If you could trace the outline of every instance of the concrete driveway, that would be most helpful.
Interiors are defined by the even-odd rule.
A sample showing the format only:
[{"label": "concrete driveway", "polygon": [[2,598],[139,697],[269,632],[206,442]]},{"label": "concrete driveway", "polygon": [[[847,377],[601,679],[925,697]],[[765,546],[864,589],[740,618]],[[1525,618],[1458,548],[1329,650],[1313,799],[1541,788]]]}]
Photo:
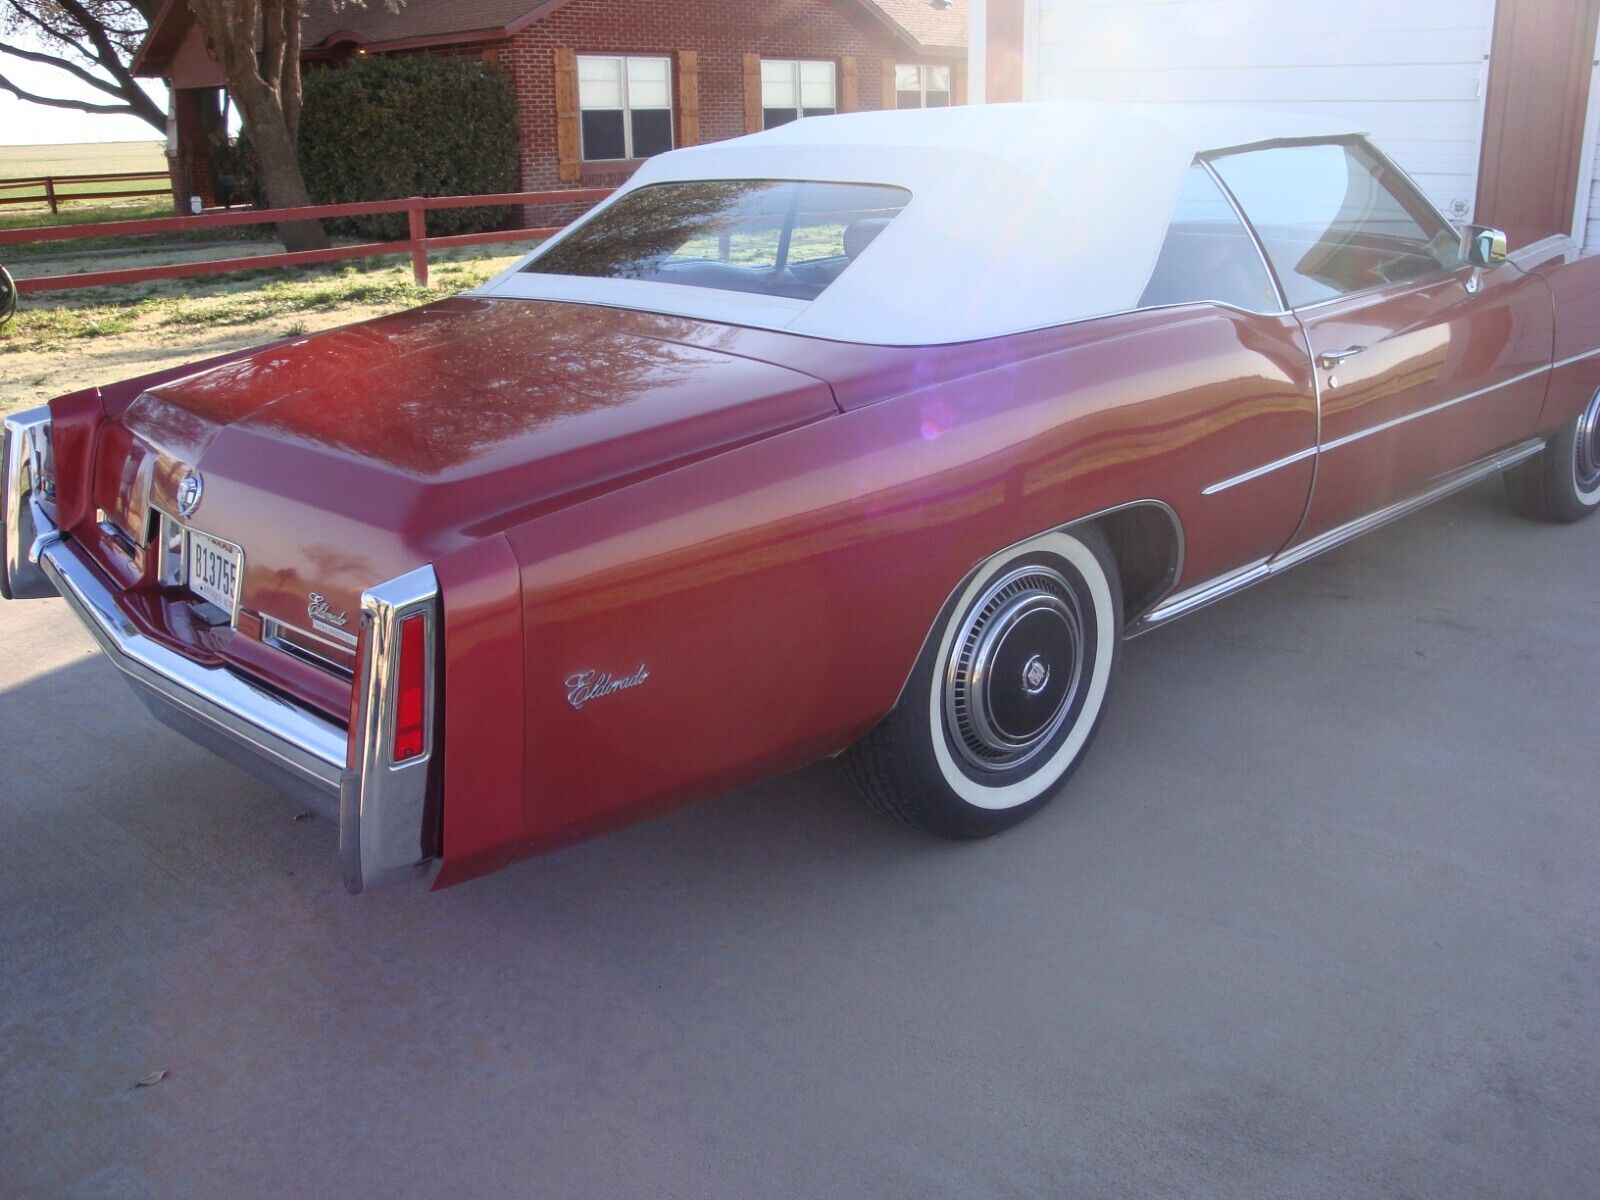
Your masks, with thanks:
[{"label": "concrete driveway", "polygon": [[831,762],[440,894],[392,890],[349,899],[336,880],[334,830],[170,734],[144,714],[57,601],[0,605],[0,1193],[8,1197],[919,1197],[1386,1197],[1593,1197],[1600,1154],[1600,523],[1552,529],[1510,517],[1488,486],[1133,644],[1101,741],[1065,796],[1039,819],[981,845],[942,845],[888,823],[857,802]]}]

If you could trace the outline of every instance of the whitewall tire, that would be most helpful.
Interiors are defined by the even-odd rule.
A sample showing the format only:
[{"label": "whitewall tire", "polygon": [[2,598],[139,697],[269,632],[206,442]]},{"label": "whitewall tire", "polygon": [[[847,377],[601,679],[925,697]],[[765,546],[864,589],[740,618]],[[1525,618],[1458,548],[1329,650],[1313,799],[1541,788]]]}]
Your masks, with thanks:
[{"label": "whitewall tire", "polygon": [[1575,522],[1600,510],[1600,391],[1596,391],[1581,415],[1550,441],[1542,453],[1506,473],[1507,491],[1514,503],[1524,514],[1537,519],[1561,523]]},{"label": "whitewall tire", "polygon": [[1105,709],[1120,653],[1122,602],[1116,565],[1104,540],[1093,530],[1048,533],[998,555],[978,569],[950,600],[930,636],[895,710],[843,758],[847,770],[860,790],[884,811],[923,830],[955,838],[983,837],[1006,829],[1047,804],[1085,756]]}]

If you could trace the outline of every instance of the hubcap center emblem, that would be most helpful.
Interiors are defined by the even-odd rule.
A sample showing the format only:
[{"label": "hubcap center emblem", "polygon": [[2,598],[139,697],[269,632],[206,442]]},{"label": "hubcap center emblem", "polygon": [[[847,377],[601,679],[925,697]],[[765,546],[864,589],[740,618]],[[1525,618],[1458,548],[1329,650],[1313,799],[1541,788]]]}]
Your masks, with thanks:
[{"label": "hubcap center emblem", "polygon": [[1050,670],[1048,663],[1039,655],[1034,655],[1025,664],[1022,672],[1024,690],[1030,695],[1036,695],[1043,691],[1049,680]]}]

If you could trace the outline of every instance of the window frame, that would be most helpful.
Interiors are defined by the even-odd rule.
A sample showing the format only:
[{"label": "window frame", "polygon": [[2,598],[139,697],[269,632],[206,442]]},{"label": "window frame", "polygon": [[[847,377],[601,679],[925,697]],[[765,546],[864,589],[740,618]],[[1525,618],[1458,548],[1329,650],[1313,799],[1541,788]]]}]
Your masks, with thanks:
[{"label": "window frame", "polygon": [[[1209,298],[1135,307],[1126,311],[1135,312],[1147,312],[1198,304],[1208,304],[1253,316],[1281,317],[1292,312],[1277,274],[1255,229],[1220,176],[1207,159],[1208,152],[1202,152],[1192,160],[1190,169],[1198,167],[1208,175],[1247,236],[1265,273],[1278,307],[1271,310],[1248,308],[1221,299]],[[1163,242],[1173,223],[1170,217],[1168,227],[1163,232]]]},{"label": "window frame", "polygon": [[[1288,304],[1287,293],[1256,227],[1212,160],[1239,154],[1298,146],[1357,146],[1393,175],[1375,180],[1378,185],[1390,191],[1403,210],[1422,226],[1423,222],[1413,206],[1437,220],[1444,229],[1459,234],[1461,227],[1448,219],[1404,169],[1369,139],[1360,135],[1284,138],[1204,151],[1195,159],[1206,166],[1247,229],[1268,271],[1285,312],[1299,313],[1374,296],[1395,289],[1418,287],[1459,275],[1466,264],[1449,267],[1442,266],[1406,280],[1384,282],[1297,306]],[[1398,180],[1400,187],[1390,187],[1390,179]]]},{"label": "window frame", "polygon": [[918,83],[919,109],[926,109],[928,92],[927,73],[930,68],[940,67],[948,72],[946,88],[934,90],[941,91],[948,98],[945,107],[955,107],[954,76],[954,69],[950,63],[902,62],[897,60],[894,64],[894,68],[897,73],[896,84],[896,105],[898,109],[898,95],[903,90],[898,87],[898,72],[903,69],[916,69],[918,73]]},{"label": "window frame", "polygon": [[[667,111],[669,144],[666,152],[677,148],[675,71],[674,56],[669,53],[646,53],[576,52],[574,64],[576,81],[580,163],[621,163],[641,161],[634,151],[631,95],[629,91],[628,64],[630,60],[661,61],[667,65],[668,102],[665,109],[650,107],[639,110],[647,112]],[[621,65],[620,84],[622,94],[623,158],[592,158],[588,156],[583,133],[583,116],[585,112],[617,111],[612,109],[585,109],[582,101],[581,66],[584,59],[616,61]]]},{"label": "window frame", "polygon": [[[806,119],[801,66],[806,65],[825,65],[829,67],[832,102],[831,114],[839,114],[839,75],[838,62],[833,59],[820,59],[771,57],[759,56],[759,65],[764,68],[768,64],[784,64],[792,69],[792,83],[795,90],[794,121]],[[770,110],[786,107],[766,104],[764,75],[760,80],[761,93],[759,97],[763,114],[762,130],[782,127],[766,125],[765,113]]]}]

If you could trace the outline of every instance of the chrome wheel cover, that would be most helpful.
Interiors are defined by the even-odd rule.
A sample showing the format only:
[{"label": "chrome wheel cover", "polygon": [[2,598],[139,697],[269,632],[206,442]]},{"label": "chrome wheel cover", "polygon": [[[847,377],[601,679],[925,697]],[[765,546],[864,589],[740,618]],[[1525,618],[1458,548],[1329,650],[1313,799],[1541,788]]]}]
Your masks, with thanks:
[{"label": "chrome wheel cover", "polygon": [[967,765],[986,771],[1010,770],[1028,762],[1048,746],[1064,724],[1081,689],[1085,646],[1085,622],[1076,593],[1063,575],[1050,567],[1030,564],[1007,573],[991,583],[971,607],[955,639],[943,685],[943,703],[950,743]]},{"label": "chrome wheel cover", "polygon": [[1578,419],[1574,450],[1574,464],[1575,480],[1581,493],[1588,495],[1600,488],[1600,392],[1597,392],[1582,415]]}]

